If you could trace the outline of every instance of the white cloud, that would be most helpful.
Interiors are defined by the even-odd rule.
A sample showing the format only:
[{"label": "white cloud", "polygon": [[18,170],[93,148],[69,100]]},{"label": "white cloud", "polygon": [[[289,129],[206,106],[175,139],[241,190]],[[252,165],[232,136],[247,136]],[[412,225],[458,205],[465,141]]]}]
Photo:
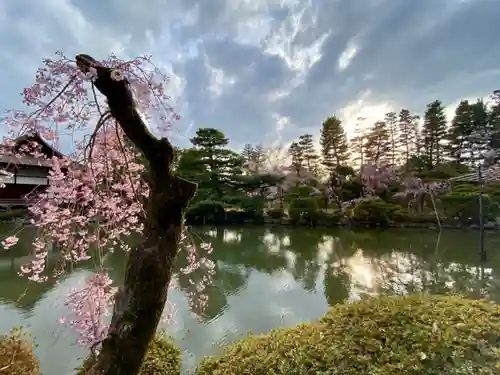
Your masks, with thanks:
[{"label": "white cloud", "polygon": [[207,63],[208,67],[211,71],[210,84],[208,90],[212,93],[214,98],[217,98],[230,87],[236,83],[236,78],[228,75],[221,69],[211,66]]},{"label": "white cloud", "polygon": [[357,47],[353,44],[348,44],[348,45],[344,51],[343,51],[338,60],[338,69],[340,72],[346,69],[350,64],[352,60],[356,55],[358,51]]}]

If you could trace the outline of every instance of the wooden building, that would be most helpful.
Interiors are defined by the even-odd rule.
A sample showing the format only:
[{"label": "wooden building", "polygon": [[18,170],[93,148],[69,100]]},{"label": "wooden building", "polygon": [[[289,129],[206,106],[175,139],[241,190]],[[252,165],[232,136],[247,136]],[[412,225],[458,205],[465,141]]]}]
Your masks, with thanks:
[{"label": "wooden building", "polygon": [[[48,174],[51,167],[51,156],[57,156],[61,158],[62,154],[56,150],[45,141],[36,132],[35,134],[25,135],[16,139],[13,146],[1,146],[0,153],[0,170],[4,170],[8,172],[9,176],[0,173],[0,184],[6,185],[0,188],[0,206],[3,210],[11,208],[25,207],[28,204],[27,197],[31,193],[40,191],[44,189],[48,186]],[[24,146],[34,144],[31,142],[36,142],[39,146],[39,151],[50,159],[28,155],[20,157],[16,157],[12,155],[12,151],[20,150]]]}]

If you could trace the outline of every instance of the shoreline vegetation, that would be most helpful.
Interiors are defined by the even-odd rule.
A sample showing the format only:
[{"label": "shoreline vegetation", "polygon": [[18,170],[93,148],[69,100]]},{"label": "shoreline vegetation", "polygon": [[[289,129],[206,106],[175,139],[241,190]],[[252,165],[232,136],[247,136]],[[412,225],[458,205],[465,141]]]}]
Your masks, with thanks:
[{"label": "shoreline vegetation", "polygon": [[[209,213],[201,216],[187,217],[187,224],[200,226],[207,225],[216,226],[247,225],[267,227],[274,227],[278,226],[289,227],[340,228],[354,229],[358,228],[417,229],[439,230],[440,227],[447,230],[480,230],[479,223],[471,218],[466,220],[439,218],[439,224],[434,214],[408,216],[404,217],[395,215],[391,217],[388,215],[380,217],[375,220],[371,217],[360,219],[343,217],[339,211],[331,210],[317,210],[315,218],[312,219],[306,215],[301,216],[298,220],[283,210],[269,210],[263,213],[262,217],[250,217],[244,211],[226,210],[221,218]],[[22,209],[16,209],[11,211],[0,212],[0,224],[20,223],[30,224],[29,211]],[[484,222],[484,229],[491,231],[500,230],[500,220],[491,219]]]},{"label": "shoreline vegetation", "polygon": [[[319,320],[290,327],[275,329],[266,334],[252,335],[221,349],[220,355],[203,358],[192,375],[287,375],[330,374],[333,368],[336,374],[424,374],[428,375],[497,374],[500,368],[500,306],[484,300],[472,300],[457,296],[410,295],[406,296],[393,296],[367,297],[355,302],[335,305]],[[18,329],[0,338],[0,366],[6,375],[40,375],[39,362],[33,352],[32,339]],[[145,375],[181,375],[180,350],[165,333],[160,332],[150,346],[140,374]],[[84,375],[91,360],[87,358],[79,369],[75,369],[76,375]]]}]

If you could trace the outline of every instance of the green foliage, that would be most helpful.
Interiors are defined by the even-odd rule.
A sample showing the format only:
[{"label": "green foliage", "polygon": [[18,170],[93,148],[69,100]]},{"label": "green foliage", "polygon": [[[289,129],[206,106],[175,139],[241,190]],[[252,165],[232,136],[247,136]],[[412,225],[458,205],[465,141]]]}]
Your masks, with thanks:
[{"label": "green foliage", "polygon": [[284,210],[281,208],[272,208],[267,211],[267,215],[273,219],[280,219],[284,217],[285,215]]},{"label": "green foliage", "polygon": [[318,219],[319,210],[317,198],[311,197],[303,197],[294,199],[291,203],[288,211],[290,218],[293,222],[298,223],[302,221],[314,226]]},{"label": "green foliage", "polygon": [[[440,198],[447,217],[452,218],[457,217],[462,222],[478,222],[480,217],[479,212],[479,193],[476,191],[458,191],[454,191]],[[483,194],[483,210],[484,218],[489,219],[493,219],[500,215],[500,210],[498,198],[494,199],[487,194]]]},{"label": "green foliage", "polygon": [[341,122],[337,117],[333,116],[334,117],[329,117],[323,122],[320,135],[321,155],[322,153],[323,163],[327,168],[331,169],[335,167],[339,167],[346,163],[349,157],[349,148],[346,134]]},{"label": "green foliage", "polygon": [[497,339],[500,334],[500,306],[483,301],[473,301],[456,296],[448,297],[437,297],[411,296],[407,297],[388,297],[370,298],[350,304],[337,305],[319,321],[288,328],[276,329],[265,335],[251,336],[224,349],[221,357],[210,357],[203,360],[196,371],[196,375],[298,375],[315,374],[319,375],[334,374],[341,375],[364,374],[390,375],[394,374],[427,375],[497,374],[500,357],[500,346]]},{"label": "green foliage", "polygon": [[[150,345],[142,366],[139,375],[180,375],[181,371],[180,350],[164,332],[160,332],[153,340]],[[92,365],[92,359],[89,356],[84,362],[78,370],[76,375],[85,375]]]},{"label": "green foliage", "polygon": [[33,346],[31,337],[27,334],[23,332],[21,328],[14,329],[7,335],[0,335],[0,374],[11,375],[40,375],[39,362],[38,358],[33,354]]},{"label": "green foliage", "polygon": [[363,200],[352,209],[351,218],[356,222],[360,224],[377,225],[384,226],[388,225],[394,213],[401,209],[401,206],[385,202],[385,201],[379,198],[367,199]]},{"label": "green foliage", "polygon": [[422,131],[423,144],[424,148],[424,154],[426,158],[428,169],[431,169],[440,164],[444,158],[444,147],[441,141],[443,140],[446,134],[447,120],[443,104],[440,100],[436,100],[429,104],[428,105],[424,117],[424,123]]},{"label": "green foliage", "polygon": [[292,187],[287,193],[285,197],[285,201],[290,203],[297,199],[301,198],[305,198],[306,199],[310,198],[314,190],[312,186],[306,185],[297,185],[293,187]]},{"label": "green foliage", "polygon": [[385,121],[377,121],[372,127],[369,132],[366,138],[366,146],[365,155],[368,161],[375,164],[381,164],[390,163],[391,144],[389,131],[387,125]]},{"label": "green foliage", "polygon": [[454,163],[448,163],[437,165],[433,169],[429,170],[424,170],[417,174],[420,178],[426,182],[437,181],[448,179],[452,177],[456,177],[462,174],[470,173],[470,170],[467,166],[452,162]]},{"label": "green foliage", "polygon": [[[263,221],[263,212],[275,200],[280,200],[279,204],[287,206],[298,199],[308,199],[320,192],[321,197],[316,200],[321,209],[339,207],[342,203],[363,198],[365,191],[358,167],[369,162],[379,165],[395,167],[395,178],[389,185],[377,192],[377,196],[387,203],[399,203],[398,207],[390,207],[380,203],[363,203],[354,213],[359,222],[369,226],[385,225],[391,221],[426,222],[436,220],[428,213],[434,210],[434,203],[425,198],[423,191],[416,193],[416,201],[393,197],[405,189],[404,183],[417,176],[425,183],[446,180],[471,172],[479,162],[485,162],[485,169],[500,153],[500,102],[500,89],[492,94],[493,104],[488,106],[480,98],[475,102],[461,101],[448,125],[443,103],[437,99],[427,105],[421,125],[420,116],[402,107],[398,113],[390,112],[378,119],[366,130],[358,123],[355,136],[348,141],[341,122],[335,115],[328,116],[321,125],[320,137],[321,157],[319,157],[311,134],[302,134],[290,145],[287,156],[291,164],[276,165],[276,160],[281,160],[282,152],[268,152],[261,147],[246,144],[240,154],[228,149],[229,139],[220,131],[213,128],[200,128],[191,140],[193,147],[180,152],[176,170],[179,175],[198,183],[198,191],[192,205],[206,200],[220,202],[226,207],[239,208],[246,213],[226,214],[222,220],[234,222]],[[460,201],[459,207],[454,205],[456,196],[444,197],[445,216],[477,217],[473,202]],[[314,209],[292,207],[290,211],[291,223],[310,223],[323,222],[324,217]],[[496,215],[496,198],[500,196],[500,189],[497,185],[494,191],[489,191],[493,181],[488,181],[486,189],[489,196],[488,213],[490,219]],[[437,209],[441,215],[440,195],[444,193],[444,189],[436,192]],[[268,188],[280,185],[279,194],[270,194]],[[462,224],[469,224],[476,219],[463,219]],[[276,167],[276,172],[269,173],[269,165]],[[418,216],[408,215],[408,211],[418,211]],[[355,161],[351,166],[349,159]]]},{"label": "green foliage", "polygon": [[223,222],[225,218],[225,207],[222,202],[209,200],[205,200],[196,203],[187,210],[186,216],[186,220],[191,223],[201,224],[212,223],[216,223]]},{"label": "green foliage", "polygon": [[180,358],[181,352],[179,348],[175,346],[165,333],[159,333],[152,342],[146,356],[141,370],[140,375],[179,375],[181,371],[181,363]]},{"label": "green foliage", "polygon": [[190,139],[195,148],[188,149],[181,153],[177,168],[177,173],[182,177],[190,180],[199,184],[199,190],[202,194],[197,194],[195,201],[205,200],[209,199],[220,200],[226,195],[234,193],[234,187],[239,185],[240,181],[235,177],[241,175],[244,162],[243,156],[227,148],[228,140],[223,133],[216,129],[210,128],[201,128],[197,130],[195,138]]},{"label": "green foliage", "polygon": [[340,211],[335,209],[333,210],[329,209],[331,210],[321,210],[317,211],[317,221],[328,227],[330,227],[335,226],[340,224],[341,220],[344,216]]}]

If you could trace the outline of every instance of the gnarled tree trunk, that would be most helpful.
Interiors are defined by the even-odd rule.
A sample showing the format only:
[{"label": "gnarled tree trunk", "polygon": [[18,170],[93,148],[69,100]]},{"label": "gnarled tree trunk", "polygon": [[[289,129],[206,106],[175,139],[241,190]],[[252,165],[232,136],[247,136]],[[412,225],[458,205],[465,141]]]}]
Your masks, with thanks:
[{"label": "gnarled tree trunk", "polygon": [[182,230],[184,212],[189,202],[196,192],[196,184],[175,176],[171,170],[175,152],[167,138],[157,139],[150,133],[137,112],[127,81],[116,81],[111,78],[111,70],[101,65],[88,55],[78,55],[76,59],[79,69],[87,73],[90,67],[96,68],[98,76],[94,83],[97,89],[107,98],[110,111],[132,143],[142,152],[149,165],[150,194],[146,208],[146,219],[143,244],[129,252],[124,283],[117,293],[112,319],[107,338],[103,342],[99,357],[89,373],[103,375],[138,375],[149,344],[155,334],[167,297],[167,290],[171,279],[173,263],[177,253]]}]

